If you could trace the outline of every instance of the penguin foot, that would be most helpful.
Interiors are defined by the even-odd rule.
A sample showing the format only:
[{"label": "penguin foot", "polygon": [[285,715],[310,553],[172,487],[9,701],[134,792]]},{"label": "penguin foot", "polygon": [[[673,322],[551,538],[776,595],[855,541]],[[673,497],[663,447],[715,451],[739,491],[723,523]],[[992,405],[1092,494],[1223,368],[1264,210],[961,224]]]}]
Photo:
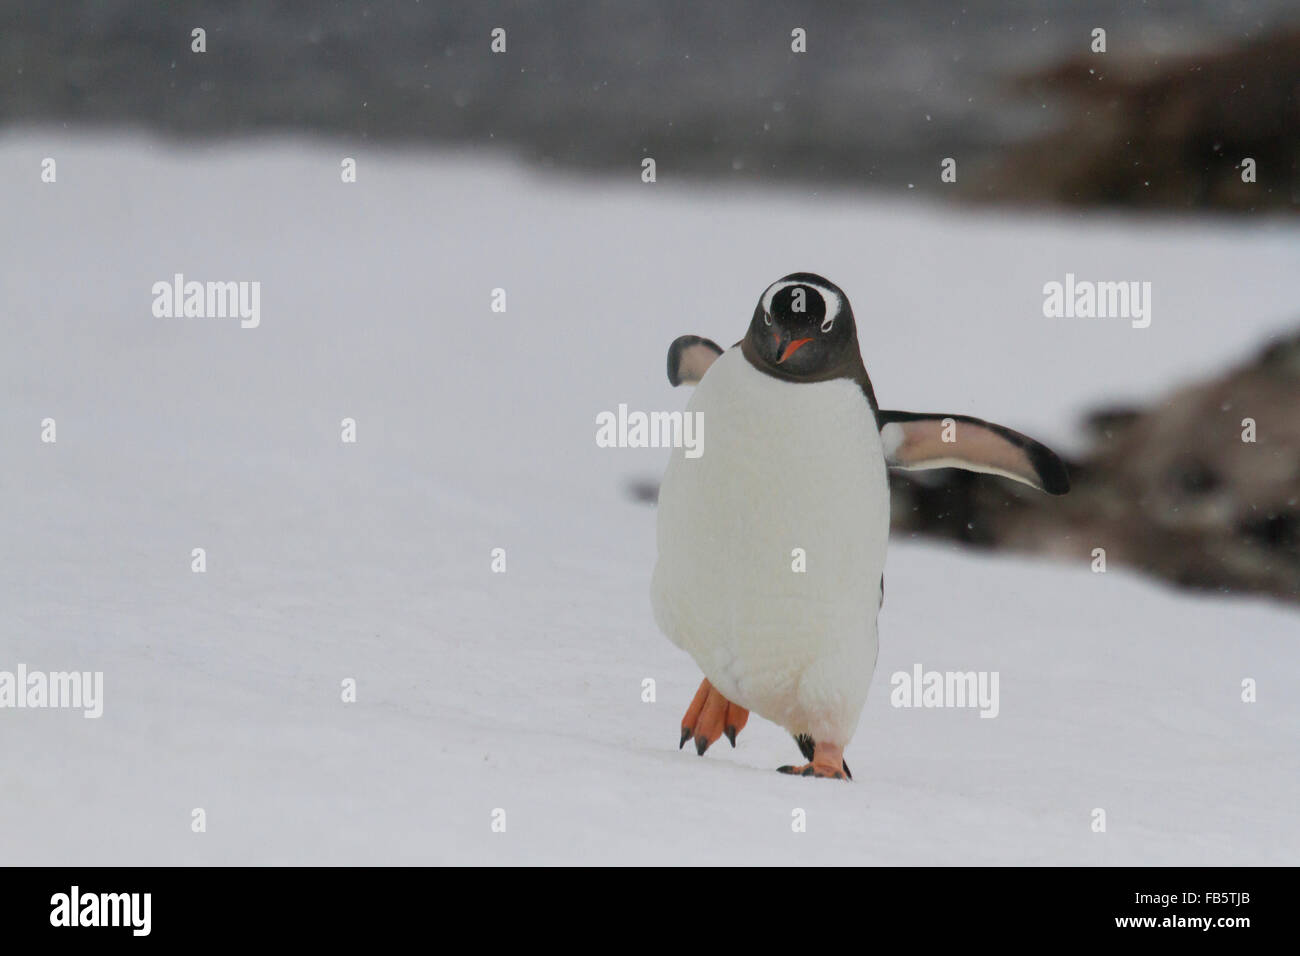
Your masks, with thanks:
[{"label": "penguin foot", "polygon": [[[844,780],[851,780],[852,778],[843,759],[843,747],[827,744],[809,744],[805,747],[804,741],[800,739],[800,746],[806,755],[811,757],[811,763],[798,766],[787,765],[779,767],[777,771],[785,774]],[[813,753],[809,754],[807,749],[812,749]]]},{"label": "penguin foot", "polygon": [[680,750],[689,739],[694,738],[697,754],[702,756],[724,733],[734,749],[736,736],[748,721],[749,711],[728,700],[705,679],[699,687],[681,722]]},{"label": "penguin foot", "polygon": [[842,770],[832,770],[828,768],[819,768],[811,763],[799,766],[785,765],[777,768],[778,772],[785,774],[845,780],[849,779]]}]

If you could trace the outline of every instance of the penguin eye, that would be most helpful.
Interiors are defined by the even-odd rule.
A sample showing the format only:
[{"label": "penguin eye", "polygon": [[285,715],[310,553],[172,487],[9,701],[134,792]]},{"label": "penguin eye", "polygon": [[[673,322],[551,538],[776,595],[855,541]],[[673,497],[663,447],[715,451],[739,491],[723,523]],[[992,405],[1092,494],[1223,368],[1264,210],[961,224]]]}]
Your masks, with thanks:
[{"label": "penguin eye", "polygon": [[827,316],[822,323],[820,327],[821,331],[824,333],[831,331],[834,321],[834,316]]},{"label": "penguin eye", "polygon": [[765,325],[770,326],[772,325],[772,318],[770,313],[764,313],[764,319]]}]

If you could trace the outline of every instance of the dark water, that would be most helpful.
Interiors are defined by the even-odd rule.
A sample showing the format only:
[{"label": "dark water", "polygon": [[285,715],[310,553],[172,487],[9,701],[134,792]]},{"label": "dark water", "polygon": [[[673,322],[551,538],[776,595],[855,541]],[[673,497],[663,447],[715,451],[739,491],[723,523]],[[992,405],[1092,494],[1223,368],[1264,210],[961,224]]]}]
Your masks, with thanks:
[{"label": "dark water", "polygon": [[[1230,3],[1006,0],[794,3],[757,0],[737,2],[444,3],[143,2],[139,0],[0,2],[0,121],[142,126],[183,137],[222,137],[288,130],[312,131],[352,142],[418,142],[501,147],[549,165],[638,170],[642,155],[655,156],[660,174],[744,179],[814,178],[866,183],[929,179],[940,156],[986,157],[1060,123],[1060,105],[1012,89],[1009,79],[1087,51],[1092,27],[1107,28],[1110,57],[1156,61],[1172,53],[1243,40],[1300,20],[1300,4],[1287,0]],[[507,53],[489,52],[490,31],[507,29]],[[190,52],[190,30],[207,29],[207,53]],[[791,53],[791,29],[807,30],[808,53]]]}]

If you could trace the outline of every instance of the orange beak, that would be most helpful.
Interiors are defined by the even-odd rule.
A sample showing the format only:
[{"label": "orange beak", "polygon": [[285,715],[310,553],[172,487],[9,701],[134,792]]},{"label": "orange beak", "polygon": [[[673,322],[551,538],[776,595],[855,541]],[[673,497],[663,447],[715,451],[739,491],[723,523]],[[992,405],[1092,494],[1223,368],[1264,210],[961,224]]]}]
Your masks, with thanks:
[{"label": "orange beak", "polygon": [[811,338],[802,338],[789,343],[779,358],[777,364],[782,364],[787,360],[801,347],[812,340]]}]

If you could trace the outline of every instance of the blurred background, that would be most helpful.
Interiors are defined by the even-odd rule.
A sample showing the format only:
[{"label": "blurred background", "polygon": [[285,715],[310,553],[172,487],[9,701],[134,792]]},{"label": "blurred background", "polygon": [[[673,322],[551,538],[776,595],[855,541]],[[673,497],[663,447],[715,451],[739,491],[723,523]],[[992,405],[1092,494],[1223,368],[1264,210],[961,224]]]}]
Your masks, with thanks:
[{"label": "blurred background", "polygon": [[[0,859],[17,863],[765,862],[1294,864],[1300,573],[1300,7],[1293,0],[782,2],[169,2],[0,0],[0,665],[105,671],[104,720],[22,709],[0,716]],[[790,840],[787,735],[753,720],[735,752],[679,755],[676,720],[700,680],[696,666],[657,633],[648,600],[663,449],[598,448],[595,418],[607,410],[680,410],[690,395],[665,381],[666,346],[685,332],[735,343],[768,283],[804,269],[825,275],[848,293],[881,407],[979,416],[1033,435],[1069,460],[1074,490],[1054,499],[996,477],[946,471],[896,475],[879,669],[849,761],[864,786],[850,794],[799,791],[819,824]],[[888,675],[917,665],[1001,672],[1007,694],[999,720],[889,706]],[[1044,315],[1044,286],[1066,280],[1151,283],[1150,324]],[[154,283],[260,282],[261,323],[154,315]],[[1116,826],[1100,840],[1081,808],[1113,809]],[[511,808],[509,840],[485,825],[492,807]],[[190,832],[191,808],[208,808],[213,836]],[[340,702],[342,679],[356,678],[357,704]],[[641,697],[646,677],[658,680],[659,706]]]},{"label": "blurred background", "polygon": [[[350,149],[425,148],[513,158],[563,176],[632,181],[643,157],[655,157],[666,179],[720,191],[757,186],[773,192],[844,190],[948,204],[996,204],[1012,209],[1119,210],[1131,217],[1232,216],[1223,240],[1263,218],[1294,215],[1300,204],[1300,8],[1289,0],[1056,3],[977,0],[960,6],[932,0],[893,5],[830,2],[793,9],[785,2],[373,3],[179,2],[159,6],[123,0],[81,0],[56,4],[0,3],[0,123],[89,131],[130,130],[189,144],[303,133]],[[1082,488],[1068,503],[1020,502],[1001,487],[958,476],[902,478],[897,526],[981,545],[1036,546],[1052,536],[1037,523],[1093,524],[1099,511],[1121,515],[1119,528],[1151,530],[1120,549],[1124,559],[1185,585],[1262,591],[1300,601],[1300,445],[1297,440],[1295,337],[1258,356],[1179,400],[1227,407],[1234,389],[1253,388],[1276,413],[1267,470],[1237,442],[1197,448],[1206,419],[1105,400],[1088,421],[1091,443],[1075,457]],[[945,157],[960,159],[956,181],[942,182],[936,166]],[[485,55],[492,29],[505,29],[505,54]],[[192,52],[191,30],[205,30],[206,53]],[[1242,182],[1246,157],[1258,166],[1256,182]],[[641,482],[633,493],[652,500],[654,482]],[[793,29],[803,30],[805,52],[796,52]],[[1104,53],[1092,31],[1104,29]]]},{"label": "blurred background", "polygon": [[[0,121],[6,129],[33,127],[96,135],[121,131],[194,147],[303,135],[348,150],[432,150],[434,155],[516,161],[553,174],[552,183],[636,183],[643,157],[655,157],[661,182],[711,191],[712,196],[875,197],[1084,222],[1101,212],[1122,213],[1129,226],[1207,216],[1227,245],[1254,229],[1285,229],[1300,206],[1300,8],[1289,0],[1056,3],[979,0],[960,5],[929,0],[894,5],[830,2],[792,8],[785,2],[377,3],[178,2],[160,6],[122,0],[81,0],[56,4],[0,3]],[[1061,551],[1062,534],[1084,531],[1116,538],[1115,557],[1180,584],[1300,599],[1300,417],[1297,388],[1300,346],[1273,315],[1231,315],[1218,323],[1262,324],[1253,354],[1227,348],[1216,374],[1164,382],[1183,387],[1176,407],[1134,404],[1124,395],[1096,394],[1096,408],[1075,416],[1085,435],[1072,451],[1078,491],[1065,502],[1022,500],[1015,490],[962,475],[899,477],[896,528],[981,545]],[[1229,438],[1242,427],[1233,400],[1245,388],[1273,417],[1259,448]],[[958,161],[956,181],[941,181],[938,163],[949,156]],[[491,30],[505,28],[506,53],[489,55]],[[654,481],[633,479],[633,496],[653,500]],[[193,53],[191,30],[205,29],[206,53]],[[1257,181],[1242,182],[1246,157],[1257,164]],[[794,51],[793,29],[803,29],[806,52]],[[1270,278],[1293,290],[1294,270]],[[1095,51],[1097,27],[1105,30],[1104,53]],[[1205,444],[1207,428],[1224,440]]]},{"label": "blurred background", "polygon": [[[711,182],[779,184],[794,181],[938,193],[935,156],[961,156],[963,175],[945,197],[1167,208],[1296,209],[1296,85],[1300,78],[1300,8],[1291,0],[1042,2],[1035,0],[869,4],[843,0],[797,6],[775,0],[726,0],[705,4],[613,0],[558,4],[527,2],[337,2],[304,5],[260,0],[150,4],[119,0],[73,0],[56,4],[0,3],[0,121],[140,128],[187,140],[298,131],[359,143],[458,146],[504,151],[543,166],[585,171],[626,169],[631,155],[671,155],[673,172]],[[1235,168],[1245,154],[1269,172],[1255,189],[1243,190]],[[495,27],[507,29],[508,66],[482,53]],[[207,30],[208,54],[189,57],[188,36],[197,25]],[[1093,28],[1107,30],[1105,55],[1091,53]],[[805,55],[791,50],[795,26],[810,38]]]}]

